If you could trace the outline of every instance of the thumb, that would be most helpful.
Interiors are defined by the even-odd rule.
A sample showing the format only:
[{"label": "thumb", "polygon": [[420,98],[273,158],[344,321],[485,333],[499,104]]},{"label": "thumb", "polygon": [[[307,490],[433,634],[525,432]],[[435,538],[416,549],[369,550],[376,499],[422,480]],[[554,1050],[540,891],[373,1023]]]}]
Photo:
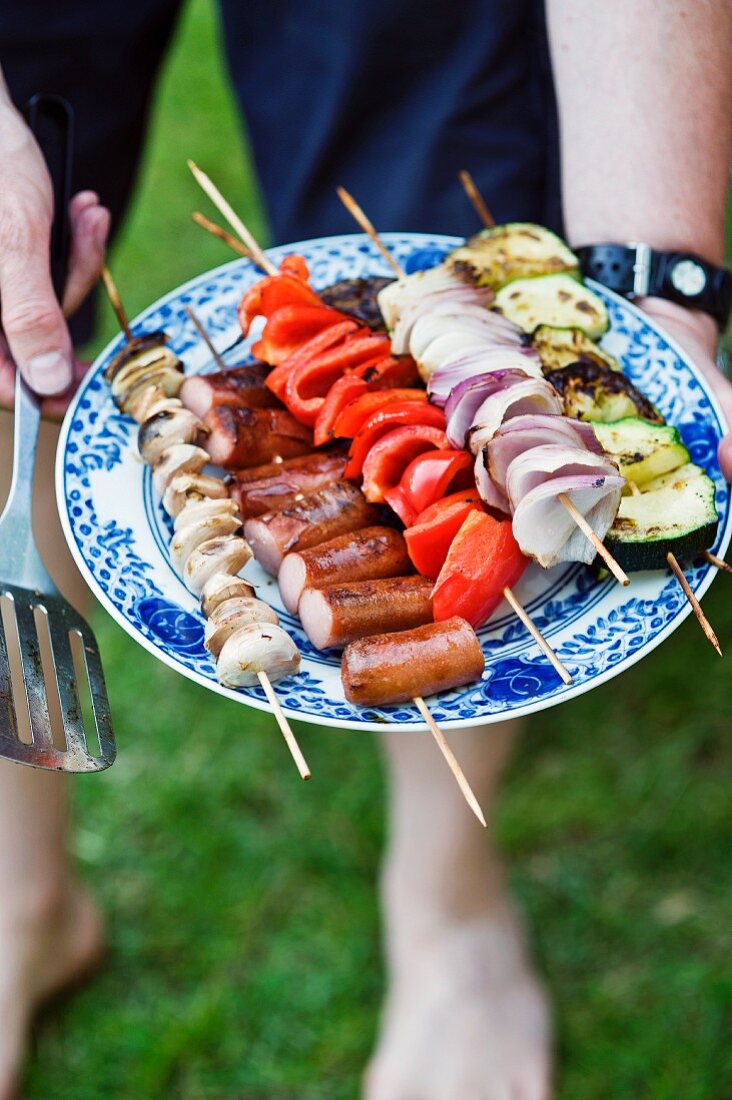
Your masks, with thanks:
[{"label": "thumb", "polygon": [[2,326],[14,361],[28,383],[40,395],[62,393],[72,382],[72,344],[51,281],[49,254],[50,223],[44,226],[37,225],[28,232],[27,223],[11,236],[12,244],[0,250],[0,297]]}]

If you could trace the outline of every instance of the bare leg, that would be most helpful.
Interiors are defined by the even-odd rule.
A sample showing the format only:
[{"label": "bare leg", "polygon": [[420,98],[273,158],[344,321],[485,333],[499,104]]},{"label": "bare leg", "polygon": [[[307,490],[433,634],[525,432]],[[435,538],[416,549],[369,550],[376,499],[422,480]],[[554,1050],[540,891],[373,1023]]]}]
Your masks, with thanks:
[{"label": "bare leg", "polygon": [[[390,775],[390,837],[382,883],[389,986],[379,1043],[366,1079],[365,1100],[545,1100],[549,1095],[549,1019],[544,997],[527,960],[521,926],[505,889],[500,861],[490,841],[466,807],[450,773],[427,734],[384,735]],[[453,734],[450,741],[487,815],[497,782],[518,725],[509,723]]]},{"label": "bare leg", "polygon": [[[30,1020],[38,1003],[89,969],[101,949],[101,929],[94,909],[71,875],[66,848],[67,816],[67,782],[63,777],[0,761],[0,979],[0,1100],[11,1098],[24,1057]],[[43,476],[37,484],[34,505],[37,538],[50,572],[65,595],[81,607],[87,594],[70,558],[61,533],[53,498],[52,471],[57,428],[43,425],[38,460]],[[12,424],[8,414],[0,414],[0,502],[6,497],[11,463]]]}]

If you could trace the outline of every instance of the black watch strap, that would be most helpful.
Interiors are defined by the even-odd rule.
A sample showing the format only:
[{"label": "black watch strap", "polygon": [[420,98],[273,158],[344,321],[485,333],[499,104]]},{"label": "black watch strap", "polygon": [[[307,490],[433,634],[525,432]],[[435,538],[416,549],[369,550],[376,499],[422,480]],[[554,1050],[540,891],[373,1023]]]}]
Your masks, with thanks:
[{"label": "black watch strap", "polygon": [[732,305],[732,274],[724,268],[713,265],[693,253],[656,251],[644,243],[618,244],[604,243],[576,248],[583,273],[622,295],[630,298],[652,296],[668,299],[692,309],[699,309],[713,316],[722,330],[726,327]]}]

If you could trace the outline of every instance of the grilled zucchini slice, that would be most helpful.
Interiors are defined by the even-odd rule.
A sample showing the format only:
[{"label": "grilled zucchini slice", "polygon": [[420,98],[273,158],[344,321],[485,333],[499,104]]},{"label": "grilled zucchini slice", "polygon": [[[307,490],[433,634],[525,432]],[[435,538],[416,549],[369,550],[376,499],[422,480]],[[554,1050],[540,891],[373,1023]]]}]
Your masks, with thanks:
[{"label": "grilled zucchini slice", "polygon": [[621,366],[617,359],[608,353],[592,340],[580,328],[558,328],[543,324],[535,329],[531,337],[531,344],[540,355],[545,371],[556,370],[574,363],[582,357],[599,363],[616,372],[621,371]]},{"label": "grilled zucchini slice", "polygon": [[563,398],[565,415],[586,421],[614,422],[630,417],[638,417],[653,423],[663,423],[663,419],[654,407],[623,373],[583,356],[578,362],[546,373],[546,377]]},{"label": "grilled zucchini slice", "polygon": [[525,332],[532,332],[540,325],[548,325],[558,328],[578,328],[592,339],[598,339],[609,328],[609,318],[602,300],[577,279],[566,273],[514,280],[497,292],[493,307],[520,326]]},{"label": "grilled zucchini slice", "polygon": [[675,471],[661,476],[650,483],[640,495],[623,496],[616,519],[605,539],[605,544],[622,567],[629,571],[667,567],[667,555],[670,551],[681,561],[691,562],[715,542],[718,521],[714,483],[699,467],[689,463]]},{"label": "grilled zucchini slice", "polygon": [[456,273],[474,283],[497,290],[515,279],[565,272],[579,273],[579,260],[562,239],[545,228],[531,223],[509,223],[484,230],[471,238],[448,256],[447,264]]},{"label": "grilled zucchini slice", "polygon": [[641,488],[654,479],[689,463],[690,457],[677,430],[673,426],[652,424],[639,418],[631,417],[611,423],[596,423],[592,425],[599,441],[608,455],[618,464],[621,474]]}]

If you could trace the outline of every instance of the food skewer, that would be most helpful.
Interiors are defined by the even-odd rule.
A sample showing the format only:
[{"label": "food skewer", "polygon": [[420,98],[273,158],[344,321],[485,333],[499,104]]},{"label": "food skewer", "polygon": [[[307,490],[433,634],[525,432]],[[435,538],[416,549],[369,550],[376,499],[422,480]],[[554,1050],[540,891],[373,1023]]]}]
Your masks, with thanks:
[{"label": "food skewer", "polygon": [[494,228],[495,222],[469,171],[464,169],[459,172],[459,178],[468,198],[473,206],[479,218],[483,223],[486,228]]},{"label": "food skewer", "polygon": [[591,543],[610,571],[619,583],[624,586],[629,585],[630,579],[587,522],[585,518],[565,493],[560,493],[557,499],[565,508],[584,535]]},{"label": "food skewer", "polygon": [[405,273],[379,236],[375,228],[361,207],[345,188],[340,185],[337,189],[338,197],[357,223],[369,237],[395,273],[398,279],[404,277]]},{"label": "food skewer", "polygon": [[[671,551],[666,556],[667,563],[679,582],[705,636],[715,649],[721,658],[723,655],[717,637],[698,600],[692,590],[676,557]],[[707,551],[703,556],[715,566],[718,561],[728,571],[732,572],[728,564]],[[635,481],[629,479],[628,483],[631,493],[635,496],[642,496],[641,491]]]},{"label": "food skewer", "polygon": [[[276,720],[302,779],[307,780],[311,778],[311,772],[294,734],[283,712],[268,675],[265,671],[261,670],[257,674],[260,683],[271,706]],[[186,306],[186,312],[210,352],[219,369],[226,370],[226,365],[214,345],[207,331],[195,312],[190,306]]]},{"label": "food skewer", "polygon": [[200,169],[190,158],[187,163],[190,170],[198,183],[250,251],[251,259],[263,270],[272,276],[278,274],[278,269],[266,255],[263,250],[228,202],[205,172]]},{"label": "food skewer", "polygon": [[250,250],[235,237],[203,214],[198,211],[194,211],[191,216],[193,221],[202,228],[225,244],[241,256],[248,259],[252,258]]},{"label": "food skewer", "polygon": [[[272,688],[268,674],[260,669],[257,674],[260,683],[272,707],[277,721],[300,774],[304,781],[312,776],[310,770],[282,711]],[[105,267],[103,271],[103,281],[112,306],[123,330],[128,343],[133,340],[128,320],[116,285],[109,269]],[[201,452],[201,459],[194,453],[200,450],[197,447],[179,443],[177,448],[189,451],[186,457],[195,464],[189,468],[193,470],[200,470],[206,459],[205,452]],[[157,401],[157,406],[168,405],[167,411],[169,415],[178,415],[169,406],[176,405],[182,409],[181,403],[177,398],[166,401],[164,393],[161,400],[155,397],[157,388],[152,380],[148,388],[152,395],[152,402]],[[161,466],[165,464],[164,457],[176,445],[172,445],[167,451],[163,451],[160,457],[161,460],[156,467],[156,473],[160,472]],[[191,316],[199,332],[206,338],[198,319]],[[241,554],[238,559],[231,565],[236,564],[235,573],[242,566]],[[216,351],[207,339],[208,344],[217,361],[220,361]],[[190,555],[186,554],[186,565],[196,552],[195,546]],[[247,556],[251,555],[242,538],[239,541],[246,550]],[[143,413],[143,422],[148,422],[150,413]],[[193,497],[189,506],[193,508],[197,507]],[[174,476],[177,469],[173,468],[172,472]],[[189,420],[191,414],[184,414]],[[194,417],[194,433],[196,423]],[[226,511],[226,505],[221,510]],[[175,480],[172,476],[169,480]]]},{"label": "food skewer", "polygon": [[487,829],[487,823],[479,803],[472,789],[443,732],[435,720],[424,700],[421,696],[415,696],[413,700],[420,714],[427,725],[454,777],[469,807],[483,827]]},{"label": "food skewer", "polygon": [[722,571],[732,574],[732,565],[731,565],[716,555],[709,551],[705,551],[703,555],[704,559],[717,568]]}]

